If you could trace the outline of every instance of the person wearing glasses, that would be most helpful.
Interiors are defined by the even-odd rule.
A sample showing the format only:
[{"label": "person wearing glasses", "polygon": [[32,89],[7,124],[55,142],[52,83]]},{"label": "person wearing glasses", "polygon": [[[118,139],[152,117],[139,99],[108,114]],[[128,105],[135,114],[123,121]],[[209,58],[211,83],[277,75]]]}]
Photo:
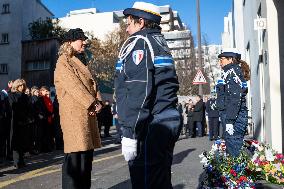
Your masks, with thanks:
[{"label": "person wearing glasses", "polygon": [[222,69],[221,78],[218,82],[216,89],[217,94],[216,105],[219,111],[221,119],[221,123],[223,127],[223,137],[225,140],[226,145],[228,154],[234,157],[236,157],[240,154],[240,150],[243,144],[244,135],[245,135],[248,123],[248,111],[246,105],[246,97],[248,90],[247,82],[250,78],[250,70],[248,65],[245,61],[241,60],[241,54],[238,53],[236,49],[225,49],[222,53],[218,55],[220,65]]}]

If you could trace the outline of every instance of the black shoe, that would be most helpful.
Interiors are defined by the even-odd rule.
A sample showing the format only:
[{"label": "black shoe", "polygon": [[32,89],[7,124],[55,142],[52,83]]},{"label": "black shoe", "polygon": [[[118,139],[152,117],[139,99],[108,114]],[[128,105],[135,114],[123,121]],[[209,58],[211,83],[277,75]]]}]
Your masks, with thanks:
[{"label": "black shoe", "polygon": [[32,155],[38,155],[40,153],[36,150],[31,150],[29,153]]},{"label": "black shoe", "polygon": [[116,141],[115,144],[121,144],[121,141]]},{"label": "black shoe", "polygon": [[26,164],[24,163],[17,163],[19,164],[15,164],[14,166],[16,169],[20,169],[26,167]]},{"label": "black shoe", "polygon": [[104,137],[112,137],[112,136],[108,134],[109,135],[104,135]]}]

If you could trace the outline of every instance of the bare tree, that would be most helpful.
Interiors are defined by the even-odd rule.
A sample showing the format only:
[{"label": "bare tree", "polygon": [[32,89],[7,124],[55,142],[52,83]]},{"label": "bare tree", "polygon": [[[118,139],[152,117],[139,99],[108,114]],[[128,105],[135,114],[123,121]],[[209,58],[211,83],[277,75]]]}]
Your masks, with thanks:
[{"label": "bare tree", "polygon": [[126,27],[125,23],[121,21],[120,25],[118,29],[108,34],[107,35],[105,40],[104,41],[94,38],[90,40],[87,50],[91,55],[89,56],[88,63],[89,61],[88,66],[92,74],[97,80],[99,83],[107,87],[112,89],[113,85],[115,65],[116,64],[119,51],[119,49],[124,41],[126,40],[128,36],[126,32],[125,31]]},{"label": "bare tree", "polygon": [[203,84],[203,94],[210,94],[210,79],[208,77],[210,74],[210,70],[205,68],[205,62],[208,60],[206,60],[208,56],[207,57],[208,53],[208,44],[207,35],[205,34],[203,34],[202,38],[202,42],[203,48],[201,48],[201,51],[202,55],[201,53],[202,58],[201,63],[202,67],[201,65],[202,72],[207,82],[207,84]]},{"label": "bare tree", "polygon": [[193,85],[192,82],[196,73],[196,59],[194,45],[194,41],[191,33],[184,34],[190,36],[183,36],[184,40],[182,42],[182,46],[180,50],[179,48],[179,53],[181,54],[180,58],[179,58],[175,60],[176,64],[176,72],[177,70],[178,79],[180,84],[179,95],[186,95],[184,96],[196,94],[198,93],[198,87],[197,85]]},{"label": "bare tree", "polygon": [[202,54],[204,62],[203,69],[204,67],[205,74],[208,79],[207,78],[208,84],[206,87],[208,91],[209,89],[208,93],[210,93],[210,86],[215,86],[215,82],[217,77],[216,72],[216,68],[218,71],[218,65],[216,65],[217,57],[210,55],[209,50],[209,46],[208,42],[207,35],[203,35],[203,46],[204,46],[203,50],[203,54]]}]

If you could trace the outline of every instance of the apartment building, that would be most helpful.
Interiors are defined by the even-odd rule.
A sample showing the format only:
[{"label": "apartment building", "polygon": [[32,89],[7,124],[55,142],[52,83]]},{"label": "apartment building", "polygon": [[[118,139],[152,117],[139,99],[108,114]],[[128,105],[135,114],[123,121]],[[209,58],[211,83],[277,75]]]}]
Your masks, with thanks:
[{"label": "apartment building", "polygon": [[0,88],[6,87],[8,80],[13,80],[21,77],[23,68],[22,67],[21,56],[22,58],[22,41],[30,39],[28,27],[29,23],[30,23],[40,18],[52,17],[53,15],[42,3],[40,0],[1,0],[0,3],[0,61]]}]

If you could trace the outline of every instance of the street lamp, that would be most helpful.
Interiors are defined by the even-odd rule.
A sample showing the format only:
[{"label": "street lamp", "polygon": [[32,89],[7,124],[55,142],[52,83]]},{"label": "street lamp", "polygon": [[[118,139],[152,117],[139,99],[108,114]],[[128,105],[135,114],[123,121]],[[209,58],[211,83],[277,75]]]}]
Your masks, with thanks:
[{"label": "street lamp", "polygon": [[[199,0],[196,0],[196,3],[197,7],[196,5],[197,21],[197,28],[198,32],[197,30],[198,38],[198,65],[200,70],[203,71],[202,68],[202,63],[201,48],[201,34],[200,19],[200,5]],[[199,95],[203,95],[203,91],[202,84],[199,84]]]}]

